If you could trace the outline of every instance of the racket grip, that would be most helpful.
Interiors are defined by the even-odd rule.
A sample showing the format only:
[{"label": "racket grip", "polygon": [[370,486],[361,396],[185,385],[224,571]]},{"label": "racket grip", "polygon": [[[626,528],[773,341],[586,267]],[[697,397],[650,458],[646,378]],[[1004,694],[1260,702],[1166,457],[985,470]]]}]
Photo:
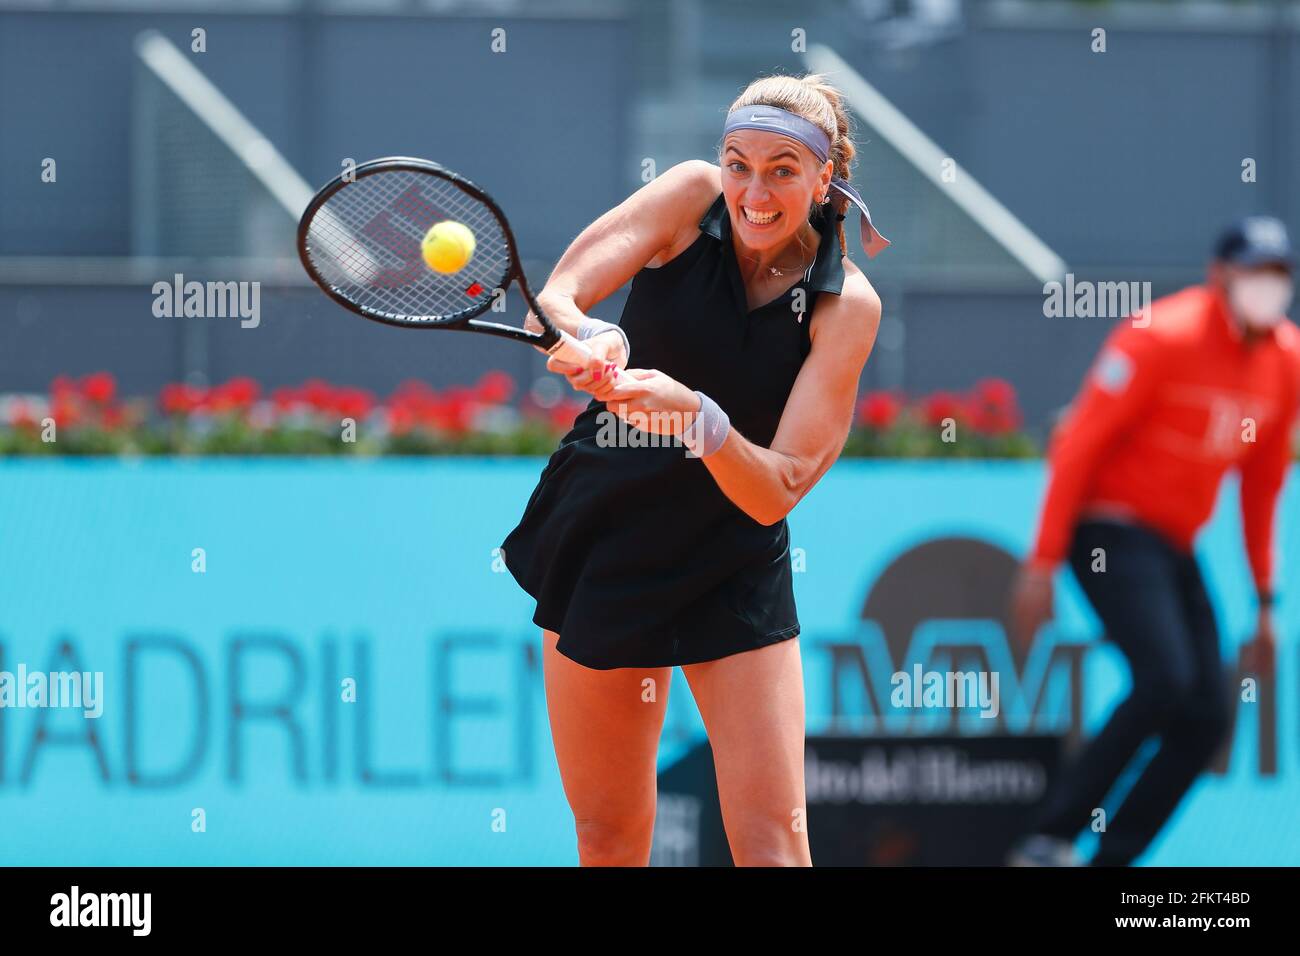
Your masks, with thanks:
[{"label": "racket grip", "polygon": [[561,329],[557,330],[560,338],[555,345],[547,352],[548,356],[552,356],[571,364],[585,366],[592,357],[592,352],[587,345]]}]

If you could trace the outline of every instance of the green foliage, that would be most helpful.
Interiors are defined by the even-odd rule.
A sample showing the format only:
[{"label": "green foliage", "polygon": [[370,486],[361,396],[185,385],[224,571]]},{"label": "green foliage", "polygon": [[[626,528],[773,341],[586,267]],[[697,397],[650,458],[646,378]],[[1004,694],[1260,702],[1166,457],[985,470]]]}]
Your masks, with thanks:
[{"label": "green foliage", "polygon": [[[514,383],[504,372],[490,372],[473,386],[454,386],[439,392],[421,382],[407,381],[383,401],[362,390],[315,381],[263,395],[259,384],[240,377],[210,388],[169,384],[154,403],[144,399],[118,400],[114,377],[101,372],[76,381],[62,376],[53,383],[47,396],[0,396],[0,455],[134,456],[149,455],[218,456],[547,456],[587,402],[571,399],[543,408],[529,398],[511,405]],[[1023,431],[1013,388],[1001,380],[984,380],[965,394],[942,392],[911,399],[892,392],[872,392],[861,398],[842,455],[851,458],[1027,458],[1039,455],[1039,448]]]}]

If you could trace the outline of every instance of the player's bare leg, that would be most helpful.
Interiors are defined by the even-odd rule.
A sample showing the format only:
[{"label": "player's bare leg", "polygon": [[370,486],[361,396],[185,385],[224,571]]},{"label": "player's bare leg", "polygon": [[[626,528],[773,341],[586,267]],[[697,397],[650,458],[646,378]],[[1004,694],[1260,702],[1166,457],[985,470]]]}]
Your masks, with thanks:
[{"label": "player's bare leg", "polygon": [[666,709],[672,668],[622,668],[606,671],[583,667],[556,650],[557,633],[543,630],[543,665],[548,713],[563,786],[575,819],[580,866],[646,866],[649,861],[656,807],[658,746]]},{"label": "player's bare leg", "polygon": [[804,774],[805,716],[803,678],[797,637],[762,648],[683,668],[707,729],[715,763],[723,819],[733,860],[737,866],[812,866],[807,833]]}]

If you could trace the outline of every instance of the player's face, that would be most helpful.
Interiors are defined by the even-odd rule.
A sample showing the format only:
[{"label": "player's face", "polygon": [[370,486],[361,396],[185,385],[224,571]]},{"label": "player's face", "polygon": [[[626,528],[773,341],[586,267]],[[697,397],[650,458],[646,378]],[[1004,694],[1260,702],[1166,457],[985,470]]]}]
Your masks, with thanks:
[{"label": "player's face", "polygon": [[1236,319],[1249,329],[1267,330],[1280,322],[1290,306],[1293,295],[1293,281],[1290,269],[1283,263],[1270,263],[1249,267],[1223,264],[1220,274],[1226,296]]},{"label": "player's face", "polygon": [[829,182],[829,161],[823,168],[807,148],[788,137],[760,130],[738,130],[726,135],[721,158],[723,190],[735,232],[746,246],[756,249],[770,248],[791,239],[806,221],[810,207],[824,192]]}]

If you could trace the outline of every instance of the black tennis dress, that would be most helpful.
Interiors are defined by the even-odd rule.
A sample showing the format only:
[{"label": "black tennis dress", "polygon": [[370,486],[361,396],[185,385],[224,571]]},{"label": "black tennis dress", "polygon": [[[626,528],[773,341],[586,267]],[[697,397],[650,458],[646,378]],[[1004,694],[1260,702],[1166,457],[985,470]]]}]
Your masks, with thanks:
[{"label": "black tennis dress", "polygon": [[[724,496],[702,460],[690,456],[675,437],[650,435],[624,425],[594,398],[551,456],[517,526],[502,544],[505,565],[537,603],[533,623],[559,634],[558,650],[578,663],[594,669],[671,666],[709,661],[795,637],[800,629],[795,606],[787,521],[764,527]],[[661,267],[641,269],[633,280],[620,323],[631,340],[633,367],[659,370],[716,401],[745,439],[769,448],[798,372],[810,349],[809,325],[817,292],[842,292],[844,274],[834,218],[814,210],[810,222],[822,235],[815,261],[790,291],[750,313],[735,256],[727,207],[721,194],[699,223],[700,234],[691,246]],[[609,443],[615,433],[640,439],[644,447]],[[792,309],[798,289],[803,289],[807,315]]]}]

